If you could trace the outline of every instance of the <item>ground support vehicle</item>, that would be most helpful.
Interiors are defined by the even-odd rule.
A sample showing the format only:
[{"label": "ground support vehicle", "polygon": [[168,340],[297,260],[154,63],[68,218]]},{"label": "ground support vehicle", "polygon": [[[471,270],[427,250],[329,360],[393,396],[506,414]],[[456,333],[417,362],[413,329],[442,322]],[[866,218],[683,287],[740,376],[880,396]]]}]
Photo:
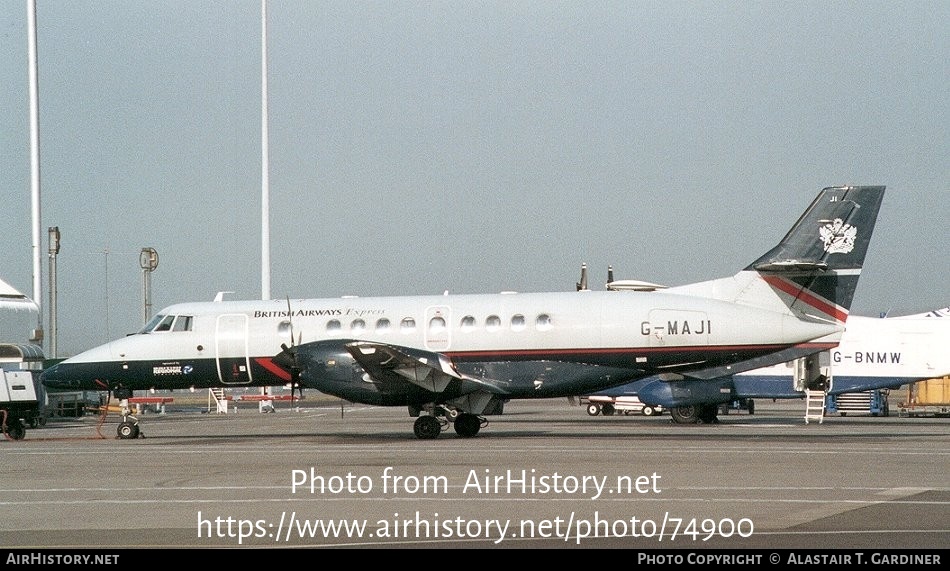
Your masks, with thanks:
[{"label": "ground support vehicle", "polygon": [[581,403],[586,408],[588,415],[595,416],[599,414],[609,416],[620,413],[627,415],[640,414],[647,416],[652,416],[660,414],[663,412],[662,406],[656,405],[656,406],[644,404],[637,396],[633,395],[613,396],[599,395],[581,396]]},{"label": "ground support vehicle", "polygon": [[27,423],[35,427],[42,417],[40,411],[40,404],[36,395],[33,374],[29,371],[7,371],[0,368],[0,425],[5,436],[12,440],[20,440],[25,437]]},{"label": "ground support vehicle", "polygon": [[907,400],[898,405],[899,416],[904,417],[930,416],[941,417],[950,417],[950,376],[931,379],[910,384],[907,394]]}]

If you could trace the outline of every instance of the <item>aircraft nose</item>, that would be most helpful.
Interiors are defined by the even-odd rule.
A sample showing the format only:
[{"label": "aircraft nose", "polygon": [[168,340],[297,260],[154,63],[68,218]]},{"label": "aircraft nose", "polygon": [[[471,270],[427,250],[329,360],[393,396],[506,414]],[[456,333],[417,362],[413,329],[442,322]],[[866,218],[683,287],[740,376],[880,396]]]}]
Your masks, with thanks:
[{"label": "aircraft nose", "polygon": [[104,385],[99,379],[108,377],[113,371],[111,364],[115,361],[112,355],[116,353],[113,342],[94,348],[62,361],[44,370],[40,376],[40,380],[46,388],[53,390],[102,390]]},{"label": "aircraft nose", "polygon": [[40,381],[47,389],[66,389],[70,388],[67,380],[62,375],[62,364],[56,364],[44,370],[40,375]]}]

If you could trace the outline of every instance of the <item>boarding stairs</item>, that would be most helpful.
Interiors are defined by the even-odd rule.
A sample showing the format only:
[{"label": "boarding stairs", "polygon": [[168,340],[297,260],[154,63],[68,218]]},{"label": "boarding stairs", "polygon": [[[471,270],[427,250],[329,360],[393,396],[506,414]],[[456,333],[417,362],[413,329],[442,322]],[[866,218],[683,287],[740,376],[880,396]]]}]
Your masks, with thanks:
[{"label": "boarding stairs", "polygon": [[228,401],[223,388],[218,387],[216,388],[210,388],[208,398],[208,412],[211,412],[212,408],[212,402],[214,403],[216,412],[220,414],[228,414]]},{"label": "boarding stairs", "polygon": [[816,421],[822,425],[825,411],[826,395],[826,391],[822,390],[805,389],[806,399],[806,410],[804,418],[806,425],[812,421]]}]

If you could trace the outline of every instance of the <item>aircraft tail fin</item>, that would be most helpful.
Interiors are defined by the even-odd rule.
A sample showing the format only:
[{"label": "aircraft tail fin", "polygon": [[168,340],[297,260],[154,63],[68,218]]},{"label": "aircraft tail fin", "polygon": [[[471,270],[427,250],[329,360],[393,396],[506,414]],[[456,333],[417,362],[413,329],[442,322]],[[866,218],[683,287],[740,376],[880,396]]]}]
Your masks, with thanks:
[{"label": "aircraft tail fin", "polygon": [[824,188],[779,244],[748,266],[744,271],[756,272],[795,314],[843,322],[847,319],[884,195],[885,186],[843,186]]}]

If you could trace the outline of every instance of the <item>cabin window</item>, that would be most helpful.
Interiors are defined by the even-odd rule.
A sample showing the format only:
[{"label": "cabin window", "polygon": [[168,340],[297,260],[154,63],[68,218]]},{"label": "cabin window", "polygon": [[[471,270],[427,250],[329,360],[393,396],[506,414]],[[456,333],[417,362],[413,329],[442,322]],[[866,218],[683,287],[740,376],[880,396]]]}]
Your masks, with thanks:
[{"label": "cabin window", "polygon": [[351,332],[354,334],[362,334],[365,330],[366,325],[364,320],[360,319],[356,319],[351,322]]},{"label": "cabin window", "polygon": [[429,329],[430,333],[437,334],[445,333],[446,325],[445,319],[439,316],[435,316],[430,320],[429,325]]},{"label": "cabin window", "polygon": [[391,323],[389,319],[383,318],[377,320],[375,328],[377,333],[385,333],[389,331],[391,327]]},{"label": "cabin window", "polygon": [[414,331],[416,327],[416,323],[414,319],[409,317],[403,319],[400,325],[400,331],[404,333],[410,333]]},{"label": "cabin window", "polygon": [[334,319],[327,322],[326,328],[327,332],[332,334],[339,333],[341,329],[341,324],[339,320]]},{"label": "cabin window", "polygon": [[525,326],[525,316],[518,314],[511,317],[511,327],[512,331],[520,331],[524,330]]},{"label": "cabin window", "polygon": [[173,331],[192,331],[192,322],[193,316],[181,315],[176,318],[176,319],[172,328]]},{"label": "cabin window", "polygon": [[476,325],[476,319],[472,316],[466,316],[462,318],[460,324],[461,330],[465,332],[469,332],[474,330]]},{"label": "cabin window", "polygon": [[552,326],[552,322],[550,316],[546,314],[540,314],[536,319],[536,328],[540,331],[544,331],[549,330]]},{"label": "cabin window", "polygon": [[501,326],[501,319],[496,315],[490,315],[486,320],[486,329],[491,332],[497,331]]}]

